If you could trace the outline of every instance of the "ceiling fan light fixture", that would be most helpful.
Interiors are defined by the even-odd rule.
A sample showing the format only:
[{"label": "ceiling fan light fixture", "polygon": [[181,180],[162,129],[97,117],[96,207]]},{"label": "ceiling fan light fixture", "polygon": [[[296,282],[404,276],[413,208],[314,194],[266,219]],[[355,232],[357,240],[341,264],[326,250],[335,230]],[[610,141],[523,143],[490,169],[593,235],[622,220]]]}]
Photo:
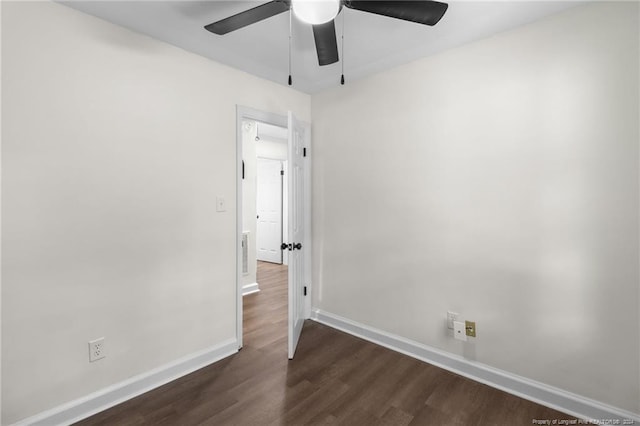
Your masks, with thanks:
[{"label": "ceiling fan light fixture", "polygon": [[297,18],[309,24],[316,25],[322,24],[333,20],[337,15],[340,9],[340,0],[291,0],[293,11]]}]

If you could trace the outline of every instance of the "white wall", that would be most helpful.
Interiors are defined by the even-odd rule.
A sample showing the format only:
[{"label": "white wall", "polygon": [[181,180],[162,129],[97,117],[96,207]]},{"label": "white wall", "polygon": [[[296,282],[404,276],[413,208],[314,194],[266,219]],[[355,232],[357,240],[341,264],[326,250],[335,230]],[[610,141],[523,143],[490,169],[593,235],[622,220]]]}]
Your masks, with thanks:
[{"label": "white wall", "polygon": [[[7,424],[126,379],[235,336],[235,217],[236,104],[284,115],[289,108],[308,121],[310,117],[310,96],[251,76],[54,3],[2,2],[2,228],[2,371],[3,424]],[[106,336],[107,359],[89,364],[87,340]],[[227,212],[216,213],[215,196],[225,197]]]},{"label": "white wall", "polygon": [[[638,231],[639,86],[638,3],[610,3],[589,5],[340,87],[312,97],[314,151],[313,164],[314,307],[634,412],[640,412]],[[477,321],[478,338],[475,344],[455,341],[445,331],[446,310],[458,311],[464,318]]]}]

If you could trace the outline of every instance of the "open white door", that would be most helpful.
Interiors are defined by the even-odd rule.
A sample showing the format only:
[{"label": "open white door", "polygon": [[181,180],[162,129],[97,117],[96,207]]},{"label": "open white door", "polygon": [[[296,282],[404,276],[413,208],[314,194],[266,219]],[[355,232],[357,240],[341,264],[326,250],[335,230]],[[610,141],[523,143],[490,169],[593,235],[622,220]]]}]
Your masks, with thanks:
[{"label": "open white door", "polygon": [[256,253],[257,260],[275,263],[282,263],[282,252],[281,248],[282,238],[282,197],[283,193],[282,180],[282,174],[283,170],[281,161],[277,160],[257,158],[257,189],[256,206],[257,210]]},{"label": "open white door", "polygon": [[305,199],[304,195],[305,185],[304,154],[305,128],[289,111],[288,116],[288,174],[287,178],[289,187],[288,202],[288,238],[289,242],[287,250],[289,250],[288,281],[288,354],[289,359],[293,358],[302,329],[304,321],[304,293],[305,261],[304,251],[305,223]]}]

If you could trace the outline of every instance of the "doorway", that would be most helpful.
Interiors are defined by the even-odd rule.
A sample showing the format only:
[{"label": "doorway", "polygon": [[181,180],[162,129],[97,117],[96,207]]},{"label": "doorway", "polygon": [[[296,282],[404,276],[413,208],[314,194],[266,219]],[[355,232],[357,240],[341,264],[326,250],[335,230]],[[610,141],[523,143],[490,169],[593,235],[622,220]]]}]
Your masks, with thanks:
[{"label": "doorway", "polygon": [[242,216],[243,246],[243,295],[259,292],[260,288],[257,271],[257,262],[261,261],[287,265],[288,250],[282,250],[282,243],[288,240],[287,232],[288,228],[288,187],[285,177],[287,154],[287,129],[254,120],[243,120],[242,125],[243,156],[244,172],[242,183],[243,212]]},{"label": "doorway", "polygon": [[[243,347],[243,294],[260,292],[257,278],[257,262],[259,257],[274,264],[289,264],[287,289],[288,313],[289,358],[293,357],[304,319],[310,316],[311,271],[310,204],[310,163],[306,155],[310,147],[310,126],[297,120],[291,113],[286,117],[238,106],[237,113],[237,242],[237,338],[239,347]],[[260,185],[265,194],[259,195],[257,177],[258,169],[268,176]],[[294,164],[295,173],[289,176],[287,168],[288,163]],[[278,155],[272,150],[266,155],[263,148],[273,148],[276,143]],[[258,214],[258,196],[263,201]],[[272,135],[272,131],[276,132],[280,137]],[[275,247],[279,240],[281,247]],[[288,241],[292,237],[296,241]]]}]

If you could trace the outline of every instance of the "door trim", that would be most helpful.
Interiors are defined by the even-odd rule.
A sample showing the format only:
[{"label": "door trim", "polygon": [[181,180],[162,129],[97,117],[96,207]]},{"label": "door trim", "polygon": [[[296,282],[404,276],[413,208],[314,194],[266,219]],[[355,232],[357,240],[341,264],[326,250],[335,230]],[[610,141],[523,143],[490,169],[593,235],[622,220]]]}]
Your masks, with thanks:
[{"label": "door trim", "polygon": [[[242,295],[243,291],[242,276],[242,179],[242,156],[243,152],[242,139],[242,123],[244,119],[258,121],[286,128],[289,126],[287,116],[263,111],[240,105],[236,105],[236,336],[239,350],[243,345],[243,314]],[[307,209],[305,220],[306,234],[304,244],[309,248],[305,251],[308,268],[306,273],[307,277],[308,296],[305,300],[305,320],[311,317],[311,296],[312,292],[311,271],[312,266],[311,261],[311,214],[310,210],[311,204],[311,176],[309,155],[307,155],[305,165],[305,202]],[[307,152],[310,152],[310,124],[303,122],[307,130]]]}]

